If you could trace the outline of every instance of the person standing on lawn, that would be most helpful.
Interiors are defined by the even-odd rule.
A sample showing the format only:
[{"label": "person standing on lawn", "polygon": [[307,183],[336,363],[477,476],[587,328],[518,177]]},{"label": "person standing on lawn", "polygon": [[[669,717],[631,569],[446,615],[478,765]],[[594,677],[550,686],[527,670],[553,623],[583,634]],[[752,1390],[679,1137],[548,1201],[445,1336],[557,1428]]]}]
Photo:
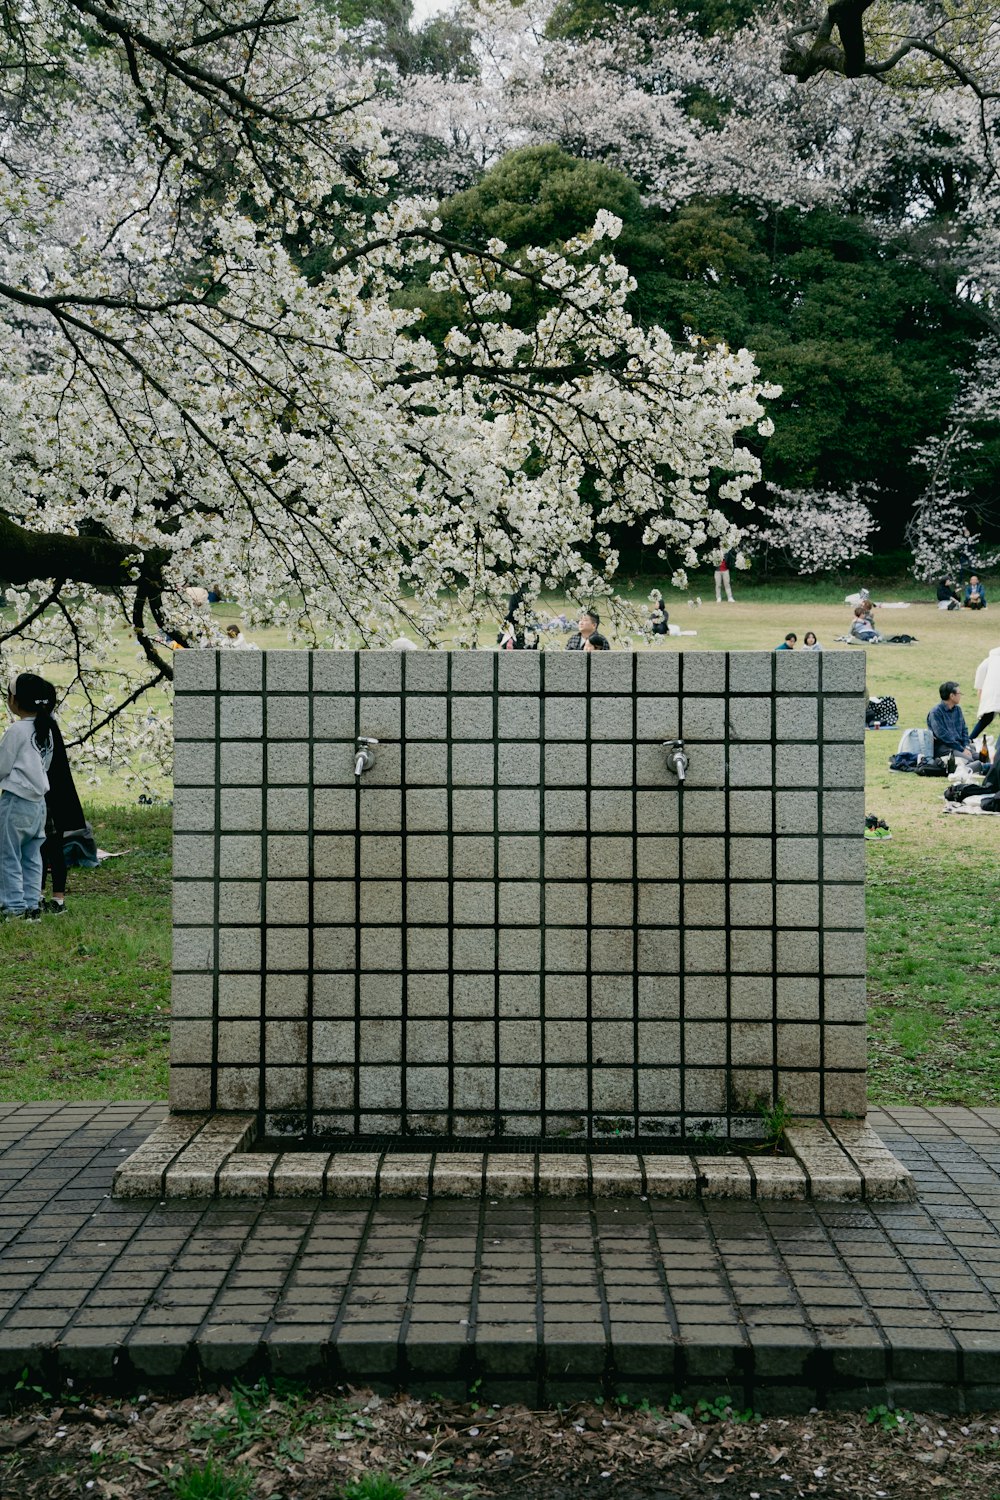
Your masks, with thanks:
[{"label": "person standing on lawn", "polygon": [[717,556],[714,574],[715,594],[717,603],[722,603],[722,591],[724,586],[728,602],[734,602],[731,585],[731,570],[736,564],[736,549],[730,549],[726,551],[720,551]]},{"label": "person standing on lawn", "polygon": [[8,690],[7,706],[15,721],[0,740],[0,921],[12,918],[40,920],[43,868],[41,851],[45,838],[49,765],[53,754],[53,724],[54,690],[37,674],[21,673]]},{"label": "person standing on lawn", "polygon": [[995,716],[1000,710],[1000,646],[995,646],[979,665],[975,674],[974,684],[979,693],[979,705],[977,721],[972,731],[972,738],[976,739],[993,720]]},{"label": "person standing on lawn", "polygon": [[[64,915],[65,909],[66,873],[67,869],[64,846],[66,835],[85,828],[86,820],[75,786],[63,738],[58,723],[53,719],[51,723],[52,756],[48,769],[46,836],[41,852],[43,865],[41,910],[45,915]],[[46,682],[49,693],[49,714],[55,711],[56,689]],[[51,899],[44,899],[44,889],[47,877],[51,879],[52,892]]]}]

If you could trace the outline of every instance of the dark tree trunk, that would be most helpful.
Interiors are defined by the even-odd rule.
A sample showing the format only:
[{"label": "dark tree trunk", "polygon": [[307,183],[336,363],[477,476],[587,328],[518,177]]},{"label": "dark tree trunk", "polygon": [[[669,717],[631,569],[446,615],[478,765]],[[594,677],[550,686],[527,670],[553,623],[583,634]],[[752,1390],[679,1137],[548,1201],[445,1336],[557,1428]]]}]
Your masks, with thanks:
[{"label": "dark tree trunk", "polygon": [[141,547],[97,535],[85,536],[31,531],[0,513],[0,584],[17,586],[41,579],[56,578],[97,587],[122,587],[144,582],[147,592],[158,593],[162,587],[162,571],[169,555],[166,549]]}]

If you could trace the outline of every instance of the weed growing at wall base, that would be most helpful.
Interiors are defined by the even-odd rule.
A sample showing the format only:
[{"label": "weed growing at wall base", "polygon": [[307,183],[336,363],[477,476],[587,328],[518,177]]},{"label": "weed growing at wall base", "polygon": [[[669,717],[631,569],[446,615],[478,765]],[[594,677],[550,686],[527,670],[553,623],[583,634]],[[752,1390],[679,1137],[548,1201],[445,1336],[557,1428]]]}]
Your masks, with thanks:
[{"label": "weed growing at wall base", "polygon": [[228,1470],[224,1464],[211,1458],[203,1460],[187,1459],[176,1472],[167,1476],[165,1483],[170,1494],[177,1500],[251,1500],[253,1492],[253,1476],[245,1469]]}]

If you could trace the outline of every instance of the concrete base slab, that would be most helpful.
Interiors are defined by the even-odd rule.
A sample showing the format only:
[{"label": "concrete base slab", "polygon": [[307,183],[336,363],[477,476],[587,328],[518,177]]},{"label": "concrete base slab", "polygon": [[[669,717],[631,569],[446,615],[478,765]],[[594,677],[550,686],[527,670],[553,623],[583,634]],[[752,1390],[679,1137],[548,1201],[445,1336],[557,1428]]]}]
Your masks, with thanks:
[{"label": "concrete base slab", "polygon": [[731,1199],[913,1201],[913,1178],[866,1122],[858,1120],[797,1120],[786,1129],[787,1154],[666,1156],[643,1153],[476,1153],[447,1149],[410,1154],[402,1151],[253,1153],[258,1119],[250,1113],[169,1116],[139,1149],[115,1171],[113,1191],[115,1198],[262,1197],[486,1198],[537,1194],[546,1197],[690,1197]]}]

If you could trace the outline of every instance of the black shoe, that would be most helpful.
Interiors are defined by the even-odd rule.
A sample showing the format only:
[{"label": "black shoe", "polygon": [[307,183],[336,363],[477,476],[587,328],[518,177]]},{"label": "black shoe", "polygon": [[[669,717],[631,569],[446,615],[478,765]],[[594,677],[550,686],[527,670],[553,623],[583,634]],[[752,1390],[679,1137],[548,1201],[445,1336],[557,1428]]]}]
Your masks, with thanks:
[{"label": "black shoe", "polygon": [[22,919],[29,922],[37,922],[41,920],[41,910],[37,908],[26,910],[20,914]]},{"label": "black shoe", "polygon": [[61,915],[65,914],[66,910],[65,902],[52,899],[43,899],[41,906],[41,913],[48,915]]}]

